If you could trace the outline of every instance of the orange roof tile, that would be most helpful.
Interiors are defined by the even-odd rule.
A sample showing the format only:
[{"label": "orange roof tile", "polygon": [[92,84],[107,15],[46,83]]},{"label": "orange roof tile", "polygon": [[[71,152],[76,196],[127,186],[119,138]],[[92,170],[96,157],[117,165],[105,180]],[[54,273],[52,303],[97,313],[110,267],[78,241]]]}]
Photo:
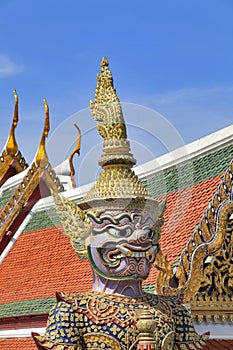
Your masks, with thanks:
[{"label": "orange roof tile", "polygon": [[[1,265],[0,274],[1,285],[0,286],[0,302],[5,304],[16,301],[30,300],[42,298],[54,297],[57,290],[61,290],[67,292],[78,292],[90,290],[92,286],[92,275],[90,266],[88,261],[78,259],[68,239],[60,229],[56,227],[50,227],[42,229],[23,233]],[[181,190],[167,195],[167,207],[164,218],[165,220],[162,230],[161,246],[163,253],[167,253],[170,261],[174,263],[186,244],[190,236],[212,197],[220,180],[220,175],[210,179],[186,189]],[[156,280],[157,270],[153,267],[148,278],[144,283],[145,285],[154,284]]]},{"label": "orange roof tile", "polygon": [[[208,207],[208,202],[212,200],[212,195],[216,192],[216,188],[220,181],[221,176],[217,176],[182,190],[167,194],[167,204],[164,216],[164,223],[161,234],[160,244],[162,252],[167,255],[170,262],[176,262],[178,257],[182,250],[186,245],[195,227],[199,222],[200,218],[203,216],[204,212]],[[149,277],[144,283],[146,285],[151,284],[155,284],[157,273],[156,267],[152,267]]]},{"label": "orange roof tile", "polygon": [[203,348],[202,350],[232,350],[233,348],[233,340],[227,340],[211,339],[212,340],[208,340],[206,344]]},{"label": "orange roof tile", "polygon": [[37,348],[32,338],[9,338],[5,339],[0,339],[0,349],[3,350],[16,350],[20,349],[25,350],[36,350]]},{"label": "orange roof tile", "polygon": [[215,178],[212,178],[182,190],[167,195],[167,209],[164,216],[164,224],[162,228],[161,240],[160,241],[162,251],[167,254],[170,261],[175,262],[182,250],[185,246],[190,237],[190,234],[194,231],[195,225],[199,223],[200,218],[203,216],[204,212],[208,207],[208,202],[212,199],[212,195],[216,192],[216,188],[220,181],[220,176],[216,176]]},{"label": "orange roof tile", "polygon": [[59,228],[54,227],[28,232],[21,235],[19,240],[15,244],[13,248],[3,262],[0,271],[0,303],[8,303],[17,301],[30,300],[49,297],[55,297],[56,290],[62,290],[68,292],[77,292],[91,289],[92,285],[92,275],[90,266],[88,261],[78,259],[71,245],[69,240]]}]

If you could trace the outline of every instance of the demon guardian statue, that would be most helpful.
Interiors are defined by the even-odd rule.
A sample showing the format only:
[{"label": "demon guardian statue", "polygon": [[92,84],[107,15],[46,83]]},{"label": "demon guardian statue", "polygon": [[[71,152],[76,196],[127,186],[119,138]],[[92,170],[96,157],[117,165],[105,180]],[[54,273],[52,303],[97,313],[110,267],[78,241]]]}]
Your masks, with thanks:
[{"label": "demon guardian statue", "polygon": [[113,85],[113,81],[107,59],[103,58],[101,64],[101,71],[98,77],[95,99],[90,106],[93,118],[98,121],[98,130],[103,139],[103,153],[99,161],[103,169],[94,185],[84,199],[77,205],[66,199],[55,196],[56,207],[65,232],[70,238],[73,247],[80,258],[88,258],[93,270],[93,289],[88,292],[71,295],[61,293],[57,295],[57,303],[50,312],[44,336],[33,334],[38,349],[69,350],[80,349],[110,349],[114,350],[159,349],[201,349],[204,344],[205,336],[200,336],[195,332],[190,315],[179,299],[175,297],[160,296],[143,292],[142,283],[148,276],[151,267],[156,257],[164,207],[164,203],[159,203],[148,195],[147,191],[131,168],[136,162],[131,153],[121,106]]}]

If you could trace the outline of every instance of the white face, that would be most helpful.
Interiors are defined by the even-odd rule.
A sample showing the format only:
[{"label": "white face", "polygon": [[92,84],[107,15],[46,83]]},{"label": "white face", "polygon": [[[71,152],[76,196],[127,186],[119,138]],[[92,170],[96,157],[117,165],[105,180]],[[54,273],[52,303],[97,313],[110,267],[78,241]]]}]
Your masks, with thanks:
[{"label": "white face", "polygon": [[105,211],[97,217],[89,216],[93,223],[94,227],[90,236],[90,244],[88,247],[88,253],[90,262],[97,273],[105,278],[122,280],[127,279],[146,279],[149,273],[151,265],[155,260],[158,241],[158,238],[153,229],[154,223],[150,213],[142,211]]}]

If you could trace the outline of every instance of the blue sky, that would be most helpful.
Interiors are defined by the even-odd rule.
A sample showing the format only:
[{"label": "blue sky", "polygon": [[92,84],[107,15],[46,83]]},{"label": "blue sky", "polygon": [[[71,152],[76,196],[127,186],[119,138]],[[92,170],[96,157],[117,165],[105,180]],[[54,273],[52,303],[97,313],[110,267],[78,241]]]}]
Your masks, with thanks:
[{"label": "blue sky", "polygon": [[19,94],[20,110],[20,122],[17,129],[17,138],[20,149],[30,163],[35,153],[40,139],[44,116],[43,97],[47,98],[50,107],[51,123],[51,133],[70,116],[87,107],[91,98],[93,99],[99,65],[102,56],[108,57],[116,88],[121,101],[143,105],[159,112],[169,121],[180,134],[186,144],[231,124],[233,115],[233,0],[194,0],[102,1],[79,1],[75,0],[59,1],[0,0],[0,124],[0,145],[3,149],[12,119],[13,101],[12,89],[16,88]]}]

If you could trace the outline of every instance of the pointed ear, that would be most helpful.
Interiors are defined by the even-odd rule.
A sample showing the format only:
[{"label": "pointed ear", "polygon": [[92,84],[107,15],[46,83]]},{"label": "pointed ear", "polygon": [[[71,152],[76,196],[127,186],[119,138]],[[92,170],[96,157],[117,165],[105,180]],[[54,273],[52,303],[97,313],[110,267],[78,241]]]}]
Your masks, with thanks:
[{"label": "pointed ear", "polygon": [[92,227],[92,223],[84,211],[81,210],[79,206],[70,200],[59,196],[58,194],[54,194],[53,196],[55,204],[57,214],[63,227],[64,231],[71,241],[71,243],[77,254],[81,258],[87,257],[86,247],[85,243],[85,239],[87,238],[90,233]]},{"label": "pointed ear", "polygon": [[167,200],[166,199],[164,200],[158,204],[158,206],[156,210],[154,221],[153,229],[156,235],[158,241],[160,238],[161,232],[161,228],[163,225],[164,221],[163,216],[166,209],[166,204]]},{"label": "pointed ear", "polygon": [[163,218],[164,213],[166,209],[167,199],[166,197],[162,202],[159,203],[158,208],[158,216],[159,218]]}]

